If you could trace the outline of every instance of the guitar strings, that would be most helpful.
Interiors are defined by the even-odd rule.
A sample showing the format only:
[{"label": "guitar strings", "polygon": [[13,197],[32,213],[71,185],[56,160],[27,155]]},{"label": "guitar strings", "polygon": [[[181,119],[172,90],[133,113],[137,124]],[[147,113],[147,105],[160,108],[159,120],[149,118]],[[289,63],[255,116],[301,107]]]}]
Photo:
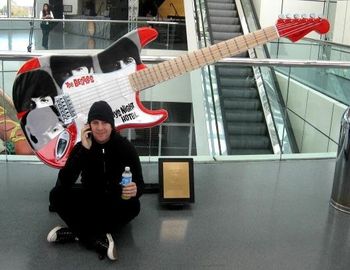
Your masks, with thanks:
[{"label": "guitar strings", "polygon": [[[71,98],[74,107],[79,108],[80,113],[81,111],[87,112],[93,102],[100,99],[109,101],[109,103],[113,104],[121,98],[119,97],[128,96],[134,93],[129,85],[127,80],[121,80],[121,78],[112,78],[111,82],[101,83],[98,85],[90,85],[75,91],[74,90],[70,93],[68,93]],[[117,91],[124,88],[125,89],[129,88],[130,90],[124,91],[126,90]],[[102,89],[102,91],[99,90]]]}]

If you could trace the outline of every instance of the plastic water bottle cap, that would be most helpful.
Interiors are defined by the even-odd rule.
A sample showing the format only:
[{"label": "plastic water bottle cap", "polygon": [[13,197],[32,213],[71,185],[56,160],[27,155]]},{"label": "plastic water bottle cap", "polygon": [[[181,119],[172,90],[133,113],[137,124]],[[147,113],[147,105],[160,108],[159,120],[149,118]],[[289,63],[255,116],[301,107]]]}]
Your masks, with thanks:
[{"label": "plastic water bottle cap", "polygon": [[130,167],[126,166],[125,169],[125,171],[130,171]]}]

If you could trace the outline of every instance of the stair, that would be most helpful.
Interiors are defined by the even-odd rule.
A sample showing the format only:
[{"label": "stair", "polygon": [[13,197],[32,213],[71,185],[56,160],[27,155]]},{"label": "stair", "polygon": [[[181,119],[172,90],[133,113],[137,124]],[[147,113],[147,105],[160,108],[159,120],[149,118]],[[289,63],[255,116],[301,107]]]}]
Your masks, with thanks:
[{"label": "stair", "polygon": [[[226,142],[228,149],[228,155],[234,155],[269,154],[273,153],[265,120],[252,68],[250,67],[224,66],[216,66],[216,72],[219,90],[221,107],[224,123],[226,138]],[[207,0],[208,21],[212,42],[213,44],[239,36],[243,35],[238,14],[234,0]],[[247,52],[234,56],[237,57],[248,57],[248,53]]]}]

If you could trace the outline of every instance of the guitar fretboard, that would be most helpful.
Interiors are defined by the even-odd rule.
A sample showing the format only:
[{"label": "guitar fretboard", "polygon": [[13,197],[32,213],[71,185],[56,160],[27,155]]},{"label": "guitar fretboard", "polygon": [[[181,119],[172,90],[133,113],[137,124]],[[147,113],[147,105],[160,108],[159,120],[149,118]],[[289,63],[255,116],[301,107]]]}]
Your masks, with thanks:
[{"label": "guitar fretboard", "polygon": [[261,45],[278,38],[279,36],[275,26],[271,26],[246,35],[233,38],[199,50],[188,53],[174,59],[157,64],[151,67],[136,72],[129,75],[129,81],[134,91],[140,91],[148,88],[160,83],[194,70],[203,67],[203,66],[212,64],[224,58],[239,54],[244,52],[259,45]]}]

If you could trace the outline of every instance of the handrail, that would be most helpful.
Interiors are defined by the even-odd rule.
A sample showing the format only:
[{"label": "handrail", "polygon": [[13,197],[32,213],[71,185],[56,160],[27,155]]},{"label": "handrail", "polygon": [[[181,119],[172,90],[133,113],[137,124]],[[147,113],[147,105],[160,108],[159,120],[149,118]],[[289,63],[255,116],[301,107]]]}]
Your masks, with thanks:
[{"label": "handrail", "polygon": [[327,40],[313,39],[315,38],[304,37],[301,41],[305,40],[306,41],[318,43],[324,45],[329,45],[345,48],[350,50],[350,45],[339,43]]},{"label": "handrail", "polygon": [[[350,67],[350,61],[340,61],[308,60],[270,59],[261,59],[239,58],[225,58],[222,60],[217,62],[217,64],[229,64],[249,66],[251,65],[258,66],[276,66],[299,67],[327,67],[346,68]],[[36,56],[47,55],[51,55],[54,53],[44,53],[46,54],[15,52],[0,52],[0,60],[7,59],[14,59],[19,60],[18,58],[25,60]],[[176,58],[179,56],[141,56],[142,61],[145,63],[159,63],[165,61],[171,60]],[[78,54],[75,50],[71,55],[87,55],[86,50],[81,50]],[[59,54],[62,54],[61,50]]]},{"label": "handrail", "polygon": [[[281,149],[281,153],[292,153],[299,152],[298,146],[289,116],[286,111],[287,106],[286,105],[287,100],[284,99],[280,84],[277,76],[275,67],[270,68],[260,67],[254,67],[253,70],[257,70],[261,72],[261,77],[256,78],[256,80],[259,91],[265,90],[265,94],[267,98],[265,106],[269,108],[272,118],[269,116],[265,118],[269,129],[273,130],[274,127]],[[249,27],[249,32],[253,32],[262,29],[252,0],[247,1],[235,0],[241,4],[246,19],[245,19]],[[269,51],[268,44],[264,44],[264,45],[254,49],[256,56],[251,58],[267,59],[271,59],[271,55]]]},{"label": "handrail", "polygon": [[[50,19],[50,22],[100,22],[121,23],[138,23],[143,24],[141,23],[154,24],[175,25],[185,25],[185,23],[179,22],[165,21],[161,21],[145,20],[147,21],[139,20],[134,21],[124,20],[111,20],[103,19],[99,20],[91,19]],[[27,21],[29,22],[34,21],[38,21],[40,22],[44,20],[37,18],[27,17],[29,18],[1,18],[0,21]]]},{"label": "handrail", "polygon": [[279,40],[271,42],[272,43],[278,43],[279,45],[290,46],[303,46],[301,45],[312,47],[310,46],[327,47],[331,47],[332,52],[337,52],[346,54],[350,54],[350,45],[343,44],[334,42],[321,40],[312,38],[304,38],[297,42],[298,43],[293,43],[289,41],[285,41]]},{"label": "handrail", "polygon": [[[282,102],[276,98],[274,94],[269,97],[269,91],[266,87],[263,82],[262,73],[259,68],[252,68],[254,79],[256,83],[256,87],[260,100],[261,105],[261,109],[264,115],[267,131],[270,141],[273,153],[277,154],[281,154],[283,150],[282,149],[283,134],[279,134],[278,129],[278,125],[284,126],[286,121],[282,110],[281,106],[275,106],[274,108],[272,104],[279,104]],[[246,18],[245,11],[241,2],[241,0],[235,0],[236,7],[243,32],[246,36],[250,31],[248,25],[248,21]],[[256,49],[249,49],[248,52],[249,58],[259,58]],[[286,140],[287,143],[285,145],[287,152],[292,152],[290,146],[291,144],[289,140]],[[272,93],[276,93],[275,88]]]},{"label": "handrail", "polygon": [[[202,80],[203,98],[205,101],[205,114],[208,136],[216,139],[211,141],[211,152],[220,154],[227,153],[227,145],[226,140],[220,140],[220,136],[226,139],[226,131],[223,122],[223,117],[220,104],[220,96],[218,92],[218,82],[216,76],[216,72],[214,66],[208,66],[203,68],[201,74]],[[205,0],[193,1],[194,7],[194,13],[199,23],[197,26],[198,40],[197,38],[198,48],[202,48],[207,47],[212,44],[212,40],[210,19],[208,5]]]},{"label": "handrail", "polygon": [[273,59],[256,59],[234,58],[226,58],[218,62],[221,64],[230,64],[245,65],[268,66],[277,66],[300,67],[329,67],[346,68],[350,67],[350,61],[336,61],[314,60],[305,60]]}]

